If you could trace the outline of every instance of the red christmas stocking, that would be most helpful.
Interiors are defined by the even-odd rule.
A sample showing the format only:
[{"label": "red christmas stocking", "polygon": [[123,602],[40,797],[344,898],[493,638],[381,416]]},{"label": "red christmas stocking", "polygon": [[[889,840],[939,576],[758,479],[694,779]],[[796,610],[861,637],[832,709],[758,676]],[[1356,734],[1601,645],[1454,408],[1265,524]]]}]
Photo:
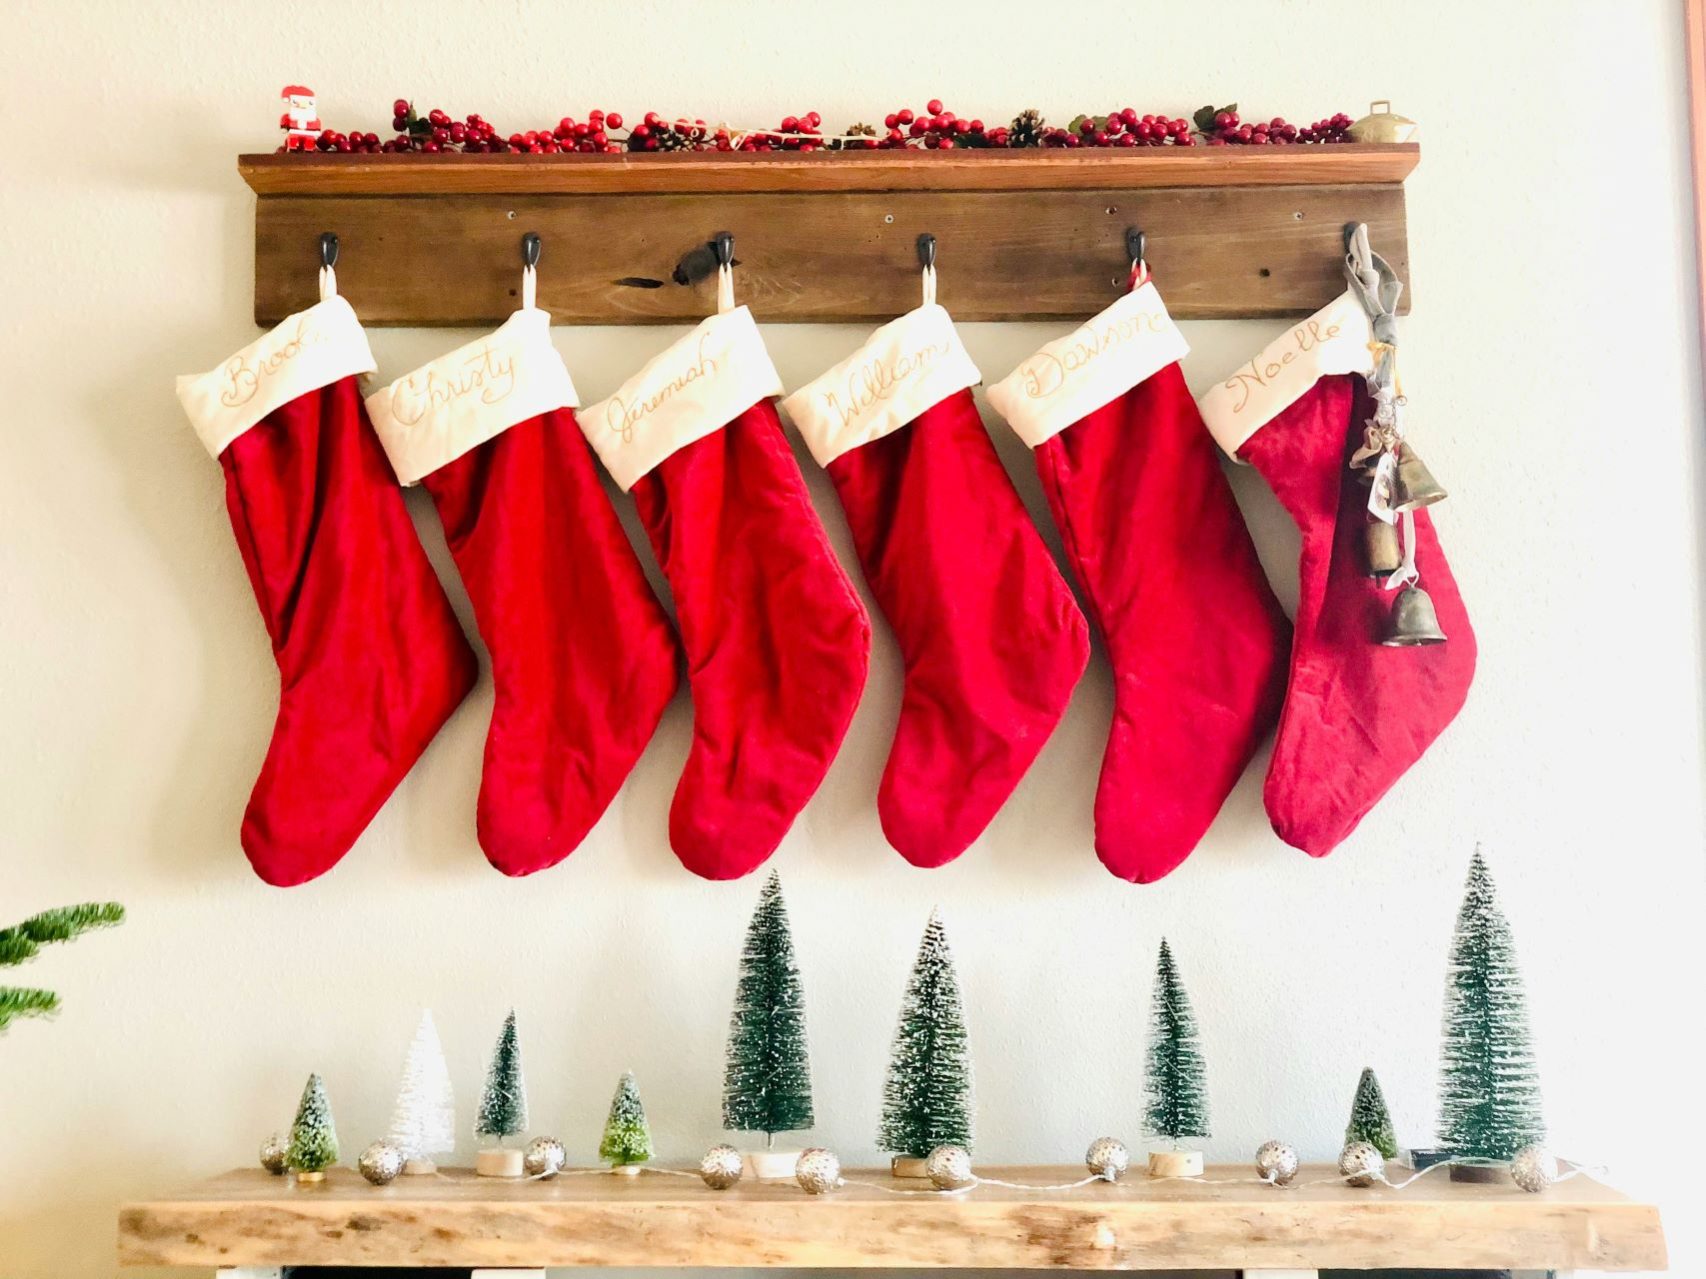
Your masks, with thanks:
[{"label": "red christmas stocking", "polygon": [[783,403],[837,489],[869,583],[897,637],[905,664],[905,685],[895,737],[879,789],[878,810],[887,841],[913,865],[934,867],[956,858],[982,833],[1035,758],[1057,723],[1089,656],[1085,622],[994,451],[968,390],[980,380],[944,308],[931,302],[879,329],[860,350]]},{"label": "red christmas stocking", "polygon": [[849,581],[832,554],[771,401],[781,387],[750,313],[742,306],[713,316],[655,358],[611,398],[584,410],[581,426],[620,487],[631,492],[673,592],[694,705],[694,735],[670,814],[671,847],[691,871],[710,879],[734,878],[752,871],[772,853],[823,778],[846,732],[866,677],[870,624]]},{"label": "red christmas stocking", "polygon": [[1095,804],[1095,850],[1111,872],[1129,881],[1152,883],[1177,867],[1198,844],[1279,712],[1288,629],[1176,362],[1188,350],[1153,285],[1144,283],[1073,333],[1046,346],[990,391],[990,398],[1036,455],[1038,471],[1068,555],[1104,639],[1115,676],[1115,707]]},{"label": "red christmas stocking", "polygon": [[1414,512],[1415,559],[1447,643],[1418,647],[1382,646],[1394,600],[1380,579],[1369,576],[1363,549],[1369,490],[1348,465],[1374,410],[1365,375],[1372,369],[1370,324],[1361,303],[1349,292],[1274,342],[1201,399],[1205,420],[1226,453],[1256,466],[1302,531],[1298,606],[1289,687],[1264,794],[1267,813],[1280,839],[1316,857],[1336,847],[1449,724],[1465,701],[1476,663],[1476,640],[1427,511]]},{"label": "red christmas stocking", "polygon": [[423,482],[433,499],[491,656],[495,697],[476,816],[479,840],[490,862],[506,874],[524,875],[556,864],[576,848],[606,809],[649,741],[676,685],[674,638],[598,477],[592,454],[575,421],[576,393],[549,336],[549,314],[531,307],[531,270],[523,286],[527,304],[496,332],[424,366],[369,399],[369,412],[403,483]]},{"label": "red christmas stocking", "polygon": [[323,274],[322,302],[286,320],[211,372],[178,379],[179,395],[200,438],[222,465],[232,526],[274,648],[281,678],[280,706],[269,748],[242,822],[241,844],[260,878],[279,887],[298,884],[324,873],[345,854],[475,681],[476,661],[421,547],[382,450],[365,413],[355,376],[375,367],[359,322],[347,302],[335,295],[329,271]]}]

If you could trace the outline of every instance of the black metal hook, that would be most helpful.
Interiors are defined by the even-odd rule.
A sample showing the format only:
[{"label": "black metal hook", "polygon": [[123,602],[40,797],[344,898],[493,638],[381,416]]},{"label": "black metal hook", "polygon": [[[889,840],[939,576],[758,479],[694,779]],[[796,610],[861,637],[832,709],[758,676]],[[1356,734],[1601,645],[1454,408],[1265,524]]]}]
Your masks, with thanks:
[{"label": "black metal hook", "polygon": [[1134,265],[1145,262],[1146,236],[1143,231],[1135,227],[1128,227],[1125,233],[1125,241],[1127,256]]},{"label": "black metal hook", "polygon": [[712,243],[719,268],[731,268],[734,260],[733,238],[732,234],[726,231],[720,231],[713,236]]},{"label": "black metal hook", "polygon": [[328,231],[322,233],[319,238],[319,254],[321,262],[323,268],[333,268],[338,260],[340,249],[339,237],[334,233]]},{"label": "black metal hook", "polygon": [[520,244],[523,263],[525,268],[535,268],[540,258],[542,247],[541,237],[536,233],[531,231],[523,234]]},{"label": "black metal hook", "polygon": [[932,270],[936,264],[937,246],[936,238],[931,233],[921,233],[916,239],[916,250],[920,267],[925,270]]}]

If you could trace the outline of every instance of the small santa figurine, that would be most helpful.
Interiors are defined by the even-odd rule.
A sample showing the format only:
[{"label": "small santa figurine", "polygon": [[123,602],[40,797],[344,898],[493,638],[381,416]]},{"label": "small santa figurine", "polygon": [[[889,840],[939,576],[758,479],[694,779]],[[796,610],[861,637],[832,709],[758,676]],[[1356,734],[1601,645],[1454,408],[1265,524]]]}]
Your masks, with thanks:
[{"label": "small santa figurine", "polygon": [[285,150],[289,151],[300,150],[314,150],[323,125],[317,114],[316,98],[312,89],[299,85],[288,85],[281,92],[284,109],[278,126],[286,132]]}]

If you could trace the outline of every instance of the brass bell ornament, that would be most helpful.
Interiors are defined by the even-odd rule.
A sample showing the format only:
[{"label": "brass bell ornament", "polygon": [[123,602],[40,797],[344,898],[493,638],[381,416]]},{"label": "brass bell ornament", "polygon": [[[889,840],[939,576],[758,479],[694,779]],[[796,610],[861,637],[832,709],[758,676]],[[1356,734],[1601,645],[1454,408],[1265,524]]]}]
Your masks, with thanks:
[{"label": "brass bell ornament", "polygon": [[1402,554],[1396,525],[1377,519],[1371,519],[1366,523],[1364,533],[1364,545],[1368,576],[1383,580],[1402,566]]},{"label": "brass bell ornament", "polygon": [[1397,512],[1412,511],[1444,500],[1448,495],[1416,452],[1407,442],[1399,442],[1396,466],[1391,489],[1391,509]]},{"label": "brass bell ornament", "polygon": [[1426,591],[1414,584],[1405,586],[1399,591],[1393,607],[1387,633],[1380,643],[1389,647],[1406,647],[1436,645],[1446,642],[1447,638],[1440,629],[1434,605]]},{"label": "brass bell ornament", "polygon": [[1378,100],[1370,103],[1370,114],[1360,119],[1350,126],[1348,133],[1352,140],[1358,143],[1398,143],[1418,141],[1418,126],[1416,120],[1391,112],[1391,103],[1387,100]]}]

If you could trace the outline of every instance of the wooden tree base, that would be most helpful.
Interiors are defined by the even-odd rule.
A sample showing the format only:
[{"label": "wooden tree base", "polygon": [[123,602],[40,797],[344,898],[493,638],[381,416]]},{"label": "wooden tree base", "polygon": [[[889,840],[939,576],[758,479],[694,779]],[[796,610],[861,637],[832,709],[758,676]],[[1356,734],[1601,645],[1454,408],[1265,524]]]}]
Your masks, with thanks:
[{"label": "wooden tree base", "polygon": [[1199,1177],[1203,1174],[1204,1162],[1202,1153],[1198,1151],[1187,1151],[1172,1150],[1150,1152],[1148,1159],[1149,1176],[1165,1178]]},{"label": "wooden tree base", "polygon": [[766,1149],[757,1151],[743,1152],[742,1156],[746,1169],[757,1179],[763,1181],[790,1181],[794,1179],[800,1154],[800,1150],[784,1150]]},{"label": "wooden tree base", "polygon": [[614,1175],[634,1177],[640,1174],[644,1165],[640,1164],[615,1164],[610,1167],[609,1171]]},{"label": "wooden tree base", "polygon": [[479,1151],[476,1156],[475,1171],[477,1175],[485,1177],[520,1178],[524,1173],[524,1156],[522,1150],[505,1148],[492,1148]]},{"label": "wooden tree base", "polygon": [[928,1180],[927,1159],[896,1155],[891,1161],[891,1175],[897,1179],[920,1180]]},{"label": "wooden tree base", "polygon": [[325,1173],[321,1171],[313,1171],[297,1170],[294,1175],[297,1182],[307,1184],[317,1183],[325,1180]]},{"label": "wooden tree base", "polygon": [[435,1175],[438,1169],[435,1161],[424,1157],[405,1160],[402,1170],[403,1175]]}]

